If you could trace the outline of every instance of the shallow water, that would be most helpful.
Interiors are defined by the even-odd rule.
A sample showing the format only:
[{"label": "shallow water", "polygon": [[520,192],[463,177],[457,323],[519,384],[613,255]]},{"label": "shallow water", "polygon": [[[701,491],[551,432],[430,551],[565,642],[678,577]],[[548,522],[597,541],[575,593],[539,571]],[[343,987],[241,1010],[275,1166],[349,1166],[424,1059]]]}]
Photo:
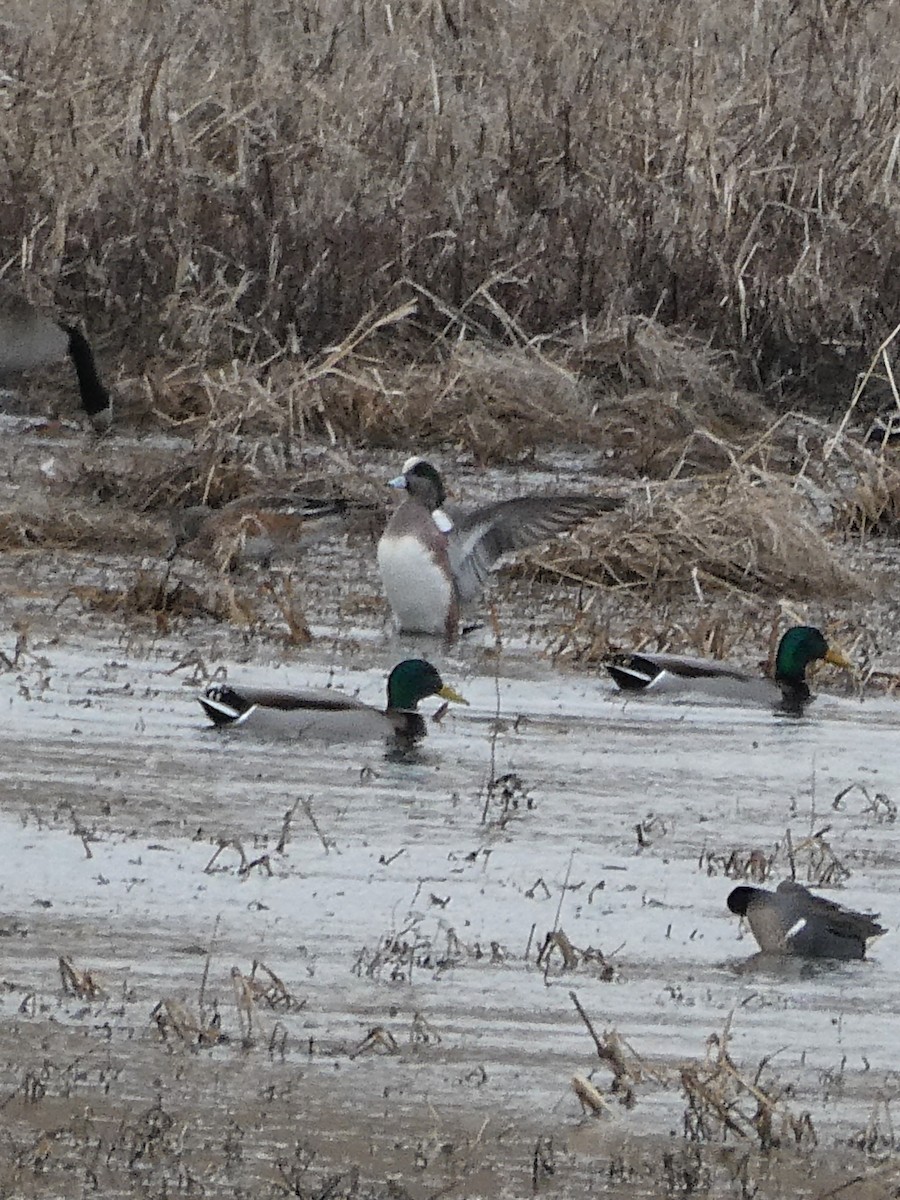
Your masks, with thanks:
[{"label": "shallow water", "polygon": [[[0,1076],[20,1147],[28,1129],[59,1121],[71,1132],[72,1113],[92,1113],[89,1134],[108,1147],[121,1112],[146,1113],[157,1100],[184,1120],[182,1145],[211,1196],[271,1185],[280,1161],[302,1133],[326,1164],[364,1163],[371,1176],[455,1187],[459,1194],[519,1194],[534,1187],[534,1139],[556,1138],[560,1194],[600,1194],[626,1146],[679,1145],[686,1115],[679,1068],[706,1060],[710,1037],[729,1028],[729,1054],[742,1070],[771,1058],[764,1080],[781,1079],[792,1113],[808,1112],[840,1182],[845,1140],[865,1127],[877,1102],[894,1094],[900,1007],[898,833],[891,805],[900,795],[895,702],[821,696],[803,719],[647,698],[626,700],[598,675],[555,669],[539,654],[559,598],[536,589],[504,606],[504,648],[483,630],[449,654],[427,641],[399,641],[382,622],[347,619],[348,597],[378,589],[369,553],[356,547],[317,551],[333,582],[306,600],[317,619],[312,647],[287,651],[261,637],[194,620],[168,635],[63,601],[73,581],[105,583],[124,568],[115,556],[8,555],[1,571],[18,616],[30,622],[27,651],[0,675],[0,936]],[[425,652],[471,704],[449,709],[415,753],[398,758],[381,747],[262,741],[209,729],[194,696],[219,664],[236,683],[341,687],[379,704],[387,668],[409,652]],[[799,880],[832,856],[849,874],[834,899],[880,913],[889,931],[862,964],[754,964],[755,945],[725,908],[732,852],[775,857],[772,883],[790,873],[787,834]],[[635,1106],[586,1125],[570,1080],[589,1073],[605,1093],[612,1082],[569,995],[573,990],[598,1031],[616,1030],[636,1057]],[[197,1050],[150,1019],[161,1000],[199,1016],[217,1010],[229,1041]],[[273,1008],[241,1001],[240,982],[256,959],[277,975],[293,1000]],[[58,956],[93,974],[104,993],[93,999],[62,992]],[[538,952],[552,930],[562,930],[578,951],[601,950],[567,971],[558,952],[539,965]],[[241,1128],[244,1165],[227,1169],[211,1130]],[[105,1162],[106,1194],[125,1194],[130,1158],[117,1175],[111,1148]],[[660,1178],[637,1174],[630,1193],[657,1194]],[[30,1077],[42,1080],[40,1102],[25,1102]]]},{"label": "shallow water", "polygon": [[[893,1081],[900,973],[893,943],[899,915],[896,826],[868,813],[859,787],[833,809],[834,796],[852,784],[895,797],[900,789],[893,704],[820,699],[806,720],[641,700],[624,702],[603,680],[534,668],[521,656],[486,676],[459,658],[443,661],[444,676],[463,689],[471,708],[451,708],[410,760],[392,761],[379,745],[347,747],[265,742],[208,730],[184,671],[172,670],[180,648],[158,644],[152,658],[83,645],[40,648],[42,664],[0,676],[2,789],[4,977],[11,984],[0,1009],[5,1025],[104,1026],[113,1045],[143,1029],[156,1002],[175,995],[195,1008],[208,951],[207,1003],[217,997],[225,1031],[241,1037],[230,972],[261,959],[304,1006],[276,1018],[286,1037],[281,1060],[327,1078],[334,1100],[389,1090],[399,1110],[419,1104],[522,1121],[549,1113],[552,1125],[575,1127],[581,1110],[567,1080],[596,1066],[589,1037],[568,993],[573,989],[599,1029],[616,1029],[643,1060],[664,1073],[706,1054],[706,1039],[731,1021],[730,1053],[742,1065],[773,1055],[772,1071],[791,1083],[794,1108],[811,1111],[820,1139],[844,1138],[865,1125],[875,1100]],[[827,843],[851,874],[839,900],[879,911],[890,930],[864,964],[743,970],[755,948],[723,904],[732,884],[722,866],[733,850],[773,852],[790,829],[801,879],[807,835],[827,828]],[[676,1086],[647,1080],[633,1112],[616,1114],[619,1127],[665,1134],[680,1129],[684,1101]],[[535,961],[545,935],[559,927],[577,948],[599,948],[614,964],[611,982],[590,962],[566,972],[557,956],[545,972]],[[58,955],[99,976],[109,999],[92,1005],[59,994]],[[384,672],[359,665],[341,671],[342,685],[378,701]],[[347,1056],[375,1025],[387,1029],[406,1054]],[[230,675],[258,682],[287,682],[287,670],[246,666]],[[510,804],[485,796],[491,773],[514,775]],[[328,686],[333,666],[306,661],[303,682]],[[285,848],[276,850],[285,815],[298,801]],[[418,1024],[430,1031],[420,1052],[408,1050]],[[240,855],[268,862],[240,876]],[[32,992],[39,1000],[34,1016],[17,1011]],[[260,1040],[269,1038],[275,1018],[262,1014]],[[209,866],[217,845],[234,838]],[[775,878],[789,870],[783,852]]]}]

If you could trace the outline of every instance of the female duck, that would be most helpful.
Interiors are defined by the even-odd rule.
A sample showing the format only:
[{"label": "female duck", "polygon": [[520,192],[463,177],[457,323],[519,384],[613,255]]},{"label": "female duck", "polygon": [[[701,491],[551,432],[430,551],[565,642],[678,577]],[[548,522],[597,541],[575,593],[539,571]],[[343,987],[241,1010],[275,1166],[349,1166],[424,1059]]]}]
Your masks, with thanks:
[{"label": "female duck", "polygon": [[830,647],[819,629],[809,626],[795,626],[786,631],[779,644],[776,656],[774,678],[755,677],[751,674],[719,661],[661,653],[640,652],[614,655],[604,665],[620,689],[632,692],[660,691],[698,694],[734,703],[754,703],[770,705],[786,711],[800,711],[812,698],[806,678],[807,665],[820,659],[839,667],[850,668],[852,664],[837,650]]},{"label": "female duck", "polygon": [[425,660],[409,659],[395,666],[387,680],[387,708],[380,710],[355,698],[330,691],[288,692],[219,684],[209,688],[198,700],[209,718],[218,727],[251,728],[263,735],[312,739],[326,741],[364,741],[378,738],[413,741],[426,735],[425,721],[417,709],[419,701],[433,695],[448,701],[468,703],[454,688],[444,684],[436,668]]}]

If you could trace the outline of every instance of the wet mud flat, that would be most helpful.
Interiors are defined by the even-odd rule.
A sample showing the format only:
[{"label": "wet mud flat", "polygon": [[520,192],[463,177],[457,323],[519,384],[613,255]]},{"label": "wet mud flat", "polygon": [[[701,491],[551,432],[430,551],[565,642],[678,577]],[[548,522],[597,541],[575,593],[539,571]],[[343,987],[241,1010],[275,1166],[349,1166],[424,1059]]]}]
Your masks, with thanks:
[{"label": "wet mud flat", "polygon": [[[310,645],[292,644],[281,622],[243,627],[200,615],[169,621],[100,606],[96,598],[145,572],[204,584],[199,566],[164,563],[150,538],[129,553],[35,548],[2,555],[0,579],[8,603],[2,644],[0,758],[0,1190],[9,1195],[401,1196],[648,1195],[890,1196],[894,1192],[892,1119],[898,1037],[897,879],[900,770],[893,700],[824,693],[801,722],[757,712],[621,699],[599,672],[555,667],[545,654],[549,629],[575,611],[571,591],[509,582],[494,593],[502,614],[502,640],[491,624],[453,649],[396,638],[379,607],[372,547],[364,538],[316,547],[293,573],[314,634]],[[260,684],[338,686],[380,703],[387,667],[408,653],[426,653],[471,703],[448,711],[416,752],[398,758],[377,745],[332,748],[225,736],[208,729],[194,696],[213,674]],[[878,911],[889,930],[862,964],[759,964],[724,900],[753,857],[772,875],[822,883],[842,903]],[[45,464],[62,451],[22,449]]]}]

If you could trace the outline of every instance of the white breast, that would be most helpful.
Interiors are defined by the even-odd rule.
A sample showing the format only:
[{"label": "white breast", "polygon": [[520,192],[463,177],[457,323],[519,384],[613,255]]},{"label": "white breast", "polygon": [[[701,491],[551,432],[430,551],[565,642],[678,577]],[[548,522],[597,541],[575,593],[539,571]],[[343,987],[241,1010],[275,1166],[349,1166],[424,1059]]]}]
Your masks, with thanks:
[{"label": "white breast", "polygon": [[409,534],[398,537],[382,538],[378,545],[377,558],[386,596],[402,631],[441,634],[445,632],[445,621],[453,599],[453,586],[427,549],[419,540]]}]

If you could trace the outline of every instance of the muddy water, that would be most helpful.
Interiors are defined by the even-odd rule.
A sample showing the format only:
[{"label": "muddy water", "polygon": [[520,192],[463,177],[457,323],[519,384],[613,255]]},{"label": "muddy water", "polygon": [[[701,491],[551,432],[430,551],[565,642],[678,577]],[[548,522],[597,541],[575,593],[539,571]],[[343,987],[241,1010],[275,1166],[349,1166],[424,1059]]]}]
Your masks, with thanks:
[{"label": "muddy water", "polygon": [[[831,1145],[865,1127],[877,1098],[892,1087],[897,1048],[899,967],[891,932],[864,963],[775,973],[743,969],[754,948],[727,912],[725,862],[734,850],[775,852],[790,831],[801,877],[809,856],[803,839],[820,830],[849,876],[841,900],[880,911],[892,932],[900,921],[896,828],[865,797],[900,795],[893,705],[821,699],[805,721],[667,703],[623,702],[601,679],[554,672],[515,652],[488,674],[460,654],[442,659],[443,674],[464,690],[471,707],[450,710],[411,760],[393,761],[380,749],[262,742],[208,731],[195,700],[191,668],[174,669],[184,646],[157,642],[151,656],[81,640],[36,648],[36,658],[0,677],[2,789],[3,1030],[19,1039],[5,1081],[15,1091],[26,1063],[45,1062],[48,1030],[68,1048],[107,1055],[140,1052],[119,1065],[128,1099],[149,1104],[180,1046],[164,1042],[148,1017],[158,1001],[176,998],[193,1013],[216,1002],[229,1044],[197,1052],[217,1078],[210,1112],[233,1111],[235,1060],[254,1097],[271,1071],[329,1097],[334,1141],[373,1133],[387,1109],[398,1122],[430,1105],[442,1122],[574,1132],[582,1116],[569,1077],[597,1067],[589,1035],[569,996],[573,989],[599,1030],[617,1030],[646,1066],[633,1111],[615,1109],[611,1122],[619,1135],[680,1133],[684,1108],[675,1068],[705,1055],[707,1038],[731,1022],[730,1053],[742,1065],[773,1055],[772,1071],[792,1086],[792,1106],[811,1113],[821,1141]],[[293,999],[288,1008],[244,1012],[236,1002],[231,968],[248,974],[255,959],[276,973]],[[381,694],[384,645],[356,651],[340,673],[341,685],[377,702]],[[553,929],[562,929],[576,948],[601,950],[611,969],[589,960],[566,972],[559,956],[539,967],[537,950]],[[57,959],[62,953],[96,977],[105,995],[91,1002],[62,994]],[[229,668],[233,679],[285,683],[299,672],[256,662]],[[304,683],[333,684],[336,664],[309,653],[301,669]],[[91,1105],[102,1092],[89,1072],[66,1093]],[[491,776],[509,775],[506,797],[485,791]],[[235,1049],[252,1015],[252,1048]]]},{"label": "muddy water", "polygon": [[[900,796],[895,703],[823,696],[800,722],[759,712],[623,699],[599,676],[553,669],[537,651],[557,596],[504,597],[504,649],[483,632],[449,654],[432,645],[401,644],[382,621],[347,622],[346,593],[377,588],[368,562],[348,547],[313,559],[339,582],[314,595],[314,644],[303,651],[197,620],[167,635],[60,600],[74,580],[102,583],[135,563],[107,557],[6,555],[6,589],[30,624],[28,650],[0,676],[0,979],[0,1076],[11,1154],[2,1183],[15,1195],[75,1194],[70,1185],[129,1196],[141,1187],[216,1195],[318,1194],[336,1173],[350,1195],[356,1169],[374,1194],[516,1195],[555,1190],[560,1194],[682,1194],[691,1179],[708,1194],[737,1195],[750,1177],[768,1195],[817,1194],[871,1168],[848,1144],[893,1093],[900,1045],[896,801]],[[207,728],[194,695],[218,665],[236,682],[338,686],[379,703],[388,665],[423,648],[471,703],[446,713],[416,753],[398,761],[377,745],[332,748],[223,735]],[[862,964],[754,966],[754,946],[725,908],[729,858],[755,850],[774,860],[775,881],[791,871],[803,879],[832,861],[842,903],[879,911],[889,931]],[[731,1060],[751,1073],[768,1056],[762,1083],[786,1090],[785,1107],[809,1115],[819,1138],[811,1174],[797,1153],[746,1161],[754,1138],[735,1138],[745,1173],[683,1140],[686,1104],[679,1069],[703,1062],[727,1027]],[[625,1042],[634,1080],[634,1107],[619,1106],[571,992],[600,1033],[615,1030]],[[586,1120],[569,1081],[589,1072],[611,1105],[607,1116]],[[539,963],[539,950],[550,931],[562,930],[578,955],[567,970],[559,950]],[[63,990],[59,956],[96,983],[95,996]],[[254,999],[246,981],[256,960],[284,985]],[[198,1049],[192,1024],[214,1021],[220,1041]],[[869,1139],[883,1150],[891,1137],[887,1108]]]}]

